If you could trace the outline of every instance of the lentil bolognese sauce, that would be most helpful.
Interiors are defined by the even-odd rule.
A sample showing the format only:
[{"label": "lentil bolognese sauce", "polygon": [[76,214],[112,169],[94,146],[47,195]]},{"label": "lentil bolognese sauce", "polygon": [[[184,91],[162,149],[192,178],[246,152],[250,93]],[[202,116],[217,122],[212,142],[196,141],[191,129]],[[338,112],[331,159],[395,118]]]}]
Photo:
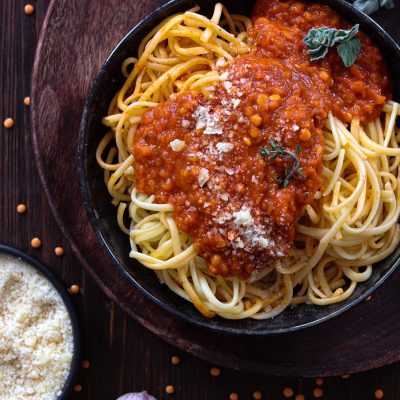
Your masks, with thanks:
[{"label": "lentil bolognese sauce", "polygon": [[[137,189],[140,193],[155,194],[157,202],[173,204],[174,218],[179,229],[191,234],[197,252],[207,260],[211,272],[225,276],[236,275],[247,278],[253,269],[271,266],[275,257],[281,257],[289,252],[295,234],[294,223],[306,205],[312,202],[316,190],[321,186],[322,154],[322,121],[327,117],[326,84],[318,78],[318,69],[313,67],[306,71],[294,71],[277,61],[250,55],[236,57],[221,75],[227,79],[216,85],[208,101],[203,94],[184,93],[146,112],[136,133],[132,153],[135,159],[135,174]],[[273,138],[278,144],[295,151],[296,145],[301,144],[300,160],[304,179],[299,178],[286,188],[280,188],[277,181],[284,168],[290,168],[292,160],[275,159],[272,163],[265,163],[259,155],[259,146]],[[180,140],[182,148],[170,144]],[[318,82],[314,85],[307,85],[312,78]],[[316,127],[313,118],[318,120]]]},{"label": "lentil bolognese sauce", "polygon": [[[121,67],[127,81],[110,104],[108,115],[102,122],[111,129],[98,145],[97,160],[105,172],[105,181],[118,209],[117,217],[121,229],[130,236],[131,256],[150,268],[177,294],[190,301],[207,317],[217,315],[233,319],[250,317],[262,319],[275,316],[291,304],[310,302],[321,305],[339,302],[350,296],[358,283],[369,278],[373,264],[389,255],[398,244],[400,236],[397,220],[400,212],[398,176],[400,150],[396,136],[399,132],[395,125],[400,106],[391,100],[389,76],[380,51],[366,35],[351,26],[327,6],[296,1],[258,0],[255,4],[252,23],[246,16],[229,14],[223,5],[217,4],[211,19],[199,15],[196,8],[167,19],[146,36],[138,50],[138,58],[128,58]],[[318,49],[312,50],[304,37],[329,34],[330,46],[314,38]],[[131,226],[125,226],[124,215],[128,211]],[[337,51],[324,49],[337,43]]]}]

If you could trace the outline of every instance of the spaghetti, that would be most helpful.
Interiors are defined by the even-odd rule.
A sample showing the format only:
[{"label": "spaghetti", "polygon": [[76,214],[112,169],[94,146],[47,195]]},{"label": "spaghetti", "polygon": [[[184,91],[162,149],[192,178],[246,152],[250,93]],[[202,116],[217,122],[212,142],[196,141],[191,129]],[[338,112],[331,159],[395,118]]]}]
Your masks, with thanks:
[{"label": "spaghetti", "polygon": [[[297,222],[295,243],[288,254],[275,260],[273,267],[255,269],[246,277],[224,276],[210,272],[209,263],[197,252],[190,234],[179,229],[175,220],[173,204],[156,202],[156,195],[138,192],[135,176],[135,159],[131,152],[135,142],[135,134],[146,112],[169,99],[186,92],[200,93],[206,99],[212,99],[215,87],[221,80],[221,70],[236,57],[245,55],[250,51],[249,31],[252,23],[247,17],[229,14],[223,5],[217,4],[210,20],[198,14],[198,7],[165,20],[144,38],[138,50],[138,58],[128,58],[121,67],[126,81],[109,106],[108,115],[102,120],[110,129],[98,146],[96,155],[98,163],[104,170],[104,179],[117,210],[118,225],[129,237],[132,250],[130,256],[146,267],[154,270],[160,280],[179,296],[193,303],[206,318],[216,315],[231,319],[253,318],[264,319],[277,315],[290,305],[308,302],[319,305],[333,304],[342,301],[351,295],[359,282],[367,280],[372,275],[373,265],[391,254],[400,241],[400,230],[397,222],[400,211],[399,167],[400,163],[399,130],[395,120],[400,113],[399,104],[389,101],[384,105],[381,116],[363,126],[356,115],[349,124],[344,124],[330,112],[322,128],[323,141],[322,158],[322,185],[305,208],[304,216]],[[129,215],[130,225],[126,226],[124,218]],[[181,140],[173,145],[181,146]]]}]

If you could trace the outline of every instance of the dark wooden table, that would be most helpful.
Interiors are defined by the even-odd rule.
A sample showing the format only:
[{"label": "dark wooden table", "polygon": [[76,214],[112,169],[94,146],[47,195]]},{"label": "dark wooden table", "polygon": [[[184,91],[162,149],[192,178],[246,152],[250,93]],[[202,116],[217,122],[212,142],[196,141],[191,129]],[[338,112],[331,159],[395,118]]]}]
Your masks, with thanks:
[{"label": "dark wooden table", "polygon": [[[196,400],[228,399],[231,392],[237,392],[240,399],[253,399],[252,393],[259,389],[263,394],[263,399],[283,399],[282,389],[287,386],[293,388],[295,394],[303,393],[306,399],[314,399],[313,392],[317,385],[314,379],[292,378],[280,378],[263,375],[263,370],[256,374],[223,369],[219,377],[210,376],[210,369],[213,365],[180,352],[147,331],[126,315],[104,295],[78,263],[56,224],[42,190],[33,157],[30,130],[30,111],[23,101],[30,93],[30,79],[36,43],[50,0],[34,0],[35,13],[30,16],[24,14],[24,3],[20,0],[2,0],[0,4],[0,29],[1,35],[0,62],[0,120],[11,117],[16,121],[13,129],[0,128],[0,242],[20,248],[49,265],[67,287],[76,283],[82,288],[81,294],[73,297],[80,319],[84,343],[83,356],[90,361],[90,369],[82,369],[78,381],[82,386],[82,392],[73,394],[72,399],[111,400],[126,392],[146,390],[159,399]],[[375,390],[380,387],[385,393],[385,399],[400,400],[400,372],[399,363],[382,368],[354,375],[347,379],[339,377],[325,378],[322,387],[324,394],[322,399],[349,400],[362,400],[373,399]],[[399,12],[380,12],[375,17],[400,42]],[[33,237],[38,237],[43,241],[40,249],[31,249],[30,242]],[[16,207],[18,203],[27,203],[27,212],[22,215],[17,214]],[[62,246],[65,250],[64,256],[58,258],[54,253],[55,246]],[[176,392],[172,395],[164,394],[165,385],[173,385]],[[174,354],[180,357],[180,365],[171,365],[171,358]]]}]

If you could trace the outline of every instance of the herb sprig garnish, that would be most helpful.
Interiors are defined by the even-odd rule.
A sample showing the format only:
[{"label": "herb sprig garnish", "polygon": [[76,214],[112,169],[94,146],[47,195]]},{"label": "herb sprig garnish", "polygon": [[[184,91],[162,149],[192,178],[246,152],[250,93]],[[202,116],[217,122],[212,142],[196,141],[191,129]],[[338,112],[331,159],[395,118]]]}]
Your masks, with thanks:
[{"label": "herb sprig garnish", "polygon": [[272,162],[274,160],[278,157],[282,159],[292,159],[293,163],[292,167],[285,169],[285,173],[284,177],[278,177],[278,183],[280,188],[286,188],[294,178],[295,179],[297,176],[305,180],[305,178],[301,171],[302,171],[298,157],[302,148],[298,144],[294,153],[282,146],[277,145],[275,141],[271,137],[270,142],[270,148],[264,146],[260,146],[260,156],[266,161]]},{"label": "herb sprig garnish", "polygon": [[373,13],[379,9],[380,8],[384,7],[387,9],[391,9],[395,7],[395,1],[393,0],[355,0],[353,4],[354,6],[363,12],[368,15]]},{"label": "herb sprig garnish", "polygon": [[324,27],[316,29],[317,28],[312,28],[307,34],[303,40],[308,49],[307,53],[311,55],[311,61],[315,61],[323,58],[327,55],[329,48],[337,45],[337,51],[343,62],[346,67],[351,66],[355,61],[360,51],[361,46],[361,42],[356,36],[359,29],[359,24],[355,24],[350,30],[344,30],[333,28]]}]

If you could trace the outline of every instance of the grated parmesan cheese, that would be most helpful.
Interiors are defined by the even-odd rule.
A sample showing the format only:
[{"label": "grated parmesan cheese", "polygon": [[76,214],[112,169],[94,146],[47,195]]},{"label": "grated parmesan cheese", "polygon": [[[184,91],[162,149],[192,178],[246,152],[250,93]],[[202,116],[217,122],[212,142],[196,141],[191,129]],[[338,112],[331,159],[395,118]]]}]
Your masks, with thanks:
[{"label": "grated parmesan cheese", "polygon": [[269,239],[264,237],[258,236],[254,236],[252,239],[252,244],[254,245],[258,245],[261,247],[266,248],[271,247],[272,241]]},{"label": "grated parmesan cheese", "polygon": [[228,81],[224,81],[223,84],[224,87],[228,93],[231,93],[232,86],[233,86],[232,82]]},{"label": "grated parmesan cheese", "polygon": [[209,173],[208,169],[204,168],[201,168],[200,172],[198,176],[198,182],[201,188],[202,187],[206,184],[205,183],[209,180]]},{"label": "grated parmesan cheese", "polygon": [[229,199],[229,197],[227,193],[223,193],[222,195],[221,193],[219,197],[224,201],[228,201]]},{"label": "grated parmesan cheese", "polygon": [[219,153],[228,153],[233,150],[234,146],[234,145],[228,142],[220,142],[216,144],[217,150],[218,148]]},{"label": "grated parmesan cheese", "polygon": [[196,121],[196,129],[200,129],[205,128],[203,132],[205,134],[222,134],[223,132],[219,124],[219,119],[218,115],[211,113],[209,107],[202,106],[198,106],[192,116]]},{"label": "grated parmesan cheese", "polygon": [[190,121],[185,119],[182,120],[182,125],[184,128],[188,128],[190,125]]},{"label": "grated parmesan cheese", "polygon": [[226,60],[222,57],[221,57],[217,59],[216,64],[215,64],[217,68],[221,68],[226,66],[227,64]]},{"label": "grated parmesan cheese", "polygon": [[229,74],[226,70],[225,72],[221,74],[219,78],[221,81],[225,81],[225,80],[229,79]]},{"label": "grated parmesan cheese", "polygon": [[235,242],[233,243],[233,247],[236,248],[238,248],[243,249],[244,247],[244,243],[241,239],[237,238]]},{"label": "grated parmesan cheese", "polygon": [[253,224],[254,224],[254,220],[252,216],[251,217],[250,209],[245,207],[242,207],[242,209],[233,213],[234,223],[237,225],[241,225],[247,227]]},{"label": "grated parmesan cheese", "polygon": [[68,376],[72,359],[73,347],[72,327],[67,309],[57,291],[45,277],[27,263],[10,255],[0,254],[0,400],[53,400],[59,396]]},{"label": "grated parmesan cheese", "polygon": [[185,141],[180,140],[178,139],[174,139],[174,140],[170,142],[170,147],[171,147],[173,151],[178,152],[184,149],[186,145]]},{"label": "grated parmesan cheese", "polygon": [[239,105],[241,102],[241,100],[239,99],[232,99],[232,105],[235,110]]},{"label": "grated parmesan cheese", "polygon": [[[219,215],[215,220],[219,224],[223,224],[228,223],[237,232],[237,236],[232,243],[233,248],[238,249],[243,249],[248,252],[252,251],[253,248],[261,248],[270,250],[277,256],[282,256],[283,254],[277,246],[274,240],[269,237],[270,231],[267,226],[256,222],[251,214],[251,209],[243,205],[240,209],[232,213],[228,212]],[[228,239],[232,240],[232,237]]]}]

